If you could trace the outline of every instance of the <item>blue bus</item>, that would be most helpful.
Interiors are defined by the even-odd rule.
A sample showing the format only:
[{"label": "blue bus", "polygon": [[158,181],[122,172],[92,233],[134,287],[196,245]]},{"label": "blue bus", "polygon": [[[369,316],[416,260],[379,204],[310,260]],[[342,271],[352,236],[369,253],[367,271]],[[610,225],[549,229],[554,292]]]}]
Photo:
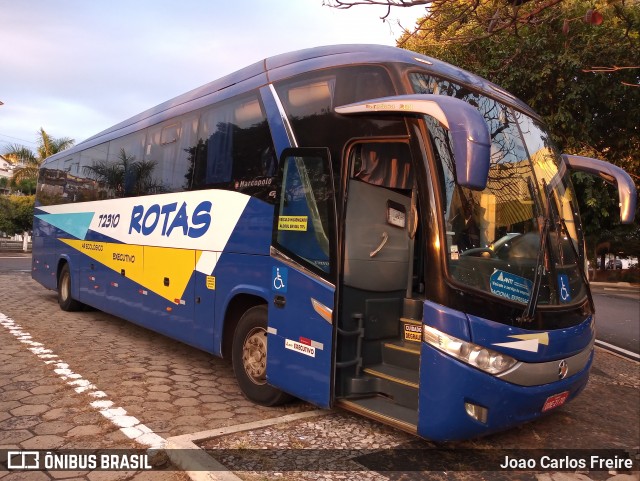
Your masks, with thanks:
[{"label": "blue bus", "polygon": [[309,49],[268,58],[130,118],[44,161],[39,174],[33,241],[33,279],[58,293],[60,308],[69,311],[91,306],[231,361],[240,388],[248,399],[263,405],[276,405],[295,397],[325,408],[340,407],[429,439],[445,441],[481,436],[533,420],[573,399],[585,387],[594,353],[594,310],[585,269],[584,239],[570,172],[584,170],[618,185],[622,222],[632,222],[637,198],[632,180],[624,171],[603,161],[558,153],[539,116],[517,98],[490,82],[438,60],[393,47],[344,45]]}]

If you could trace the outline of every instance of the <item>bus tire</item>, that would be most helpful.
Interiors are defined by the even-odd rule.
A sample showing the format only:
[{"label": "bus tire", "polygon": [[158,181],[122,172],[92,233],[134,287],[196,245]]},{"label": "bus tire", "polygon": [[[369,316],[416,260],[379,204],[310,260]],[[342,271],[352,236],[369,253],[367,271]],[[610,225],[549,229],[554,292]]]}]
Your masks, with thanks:
[{"label": "bus tire", "polygon": [[71,294],[71,275],[69,267],[67,263],[65,263],[60,272],[58,279],[58,301],[60,308],[64,311],[72,312],[82,310],[83,304],[73,298]]},{"label": "bus tire", "polygon": [[273,406],[285,403],[291,399],[290,395],[268,384],[266,378],[267,334],[267,306],[257,306],[246,311],[240,319],[234,333],[232,348],[232,363],[235,376],[244,396],[251,401],[264,406]]}]

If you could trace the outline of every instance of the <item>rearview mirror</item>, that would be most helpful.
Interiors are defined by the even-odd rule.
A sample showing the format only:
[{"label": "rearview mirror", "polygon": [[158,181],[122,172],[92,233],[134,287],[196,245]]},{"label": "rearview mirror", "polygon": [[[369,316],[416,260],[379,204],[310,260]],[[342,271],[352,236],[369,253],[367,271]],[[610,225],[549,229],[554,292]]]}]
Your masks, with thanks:
[{"label": "rearview mirror", "polygon": [[608,182],[617,186],[619,198],[620,213],[621,223],[626,224],[632,223],[634,219],[636,208],[637,193],[634,182],[628,174],[622,169],[608,162],[597,159],[567,154],[561,154],[564,160],[570,169],[596,175]]},{"label": "rearview mirror", "polygon": [[488,127],[483,117],[476,108],[465,102],[456,98],[445,96],[427,94],[386,97],[364,101],[334,108],[336,112],[343,115],[361,114],[376,115],[428,115],[439,121],[451,134],[453,145],[453,152],[456,171],[456,184],[475,190],[484,190],[487,183],[490,161],[491,142]]}]

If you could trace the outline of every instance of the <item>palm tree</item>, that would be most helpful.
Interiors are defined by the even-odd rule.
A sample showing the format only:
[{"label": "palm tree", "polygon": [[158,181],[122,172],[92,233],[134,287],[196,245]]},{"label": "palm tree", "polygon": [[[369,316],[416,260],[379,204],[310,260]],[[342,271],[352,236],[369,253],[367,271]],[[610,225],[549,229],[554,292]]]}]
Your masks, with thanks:
[{"label": "palm tree", "polygon": [[85,173],[99,182],[112,191],[115,197],[125,197],[158,193],[165,191],[164,186],[159,182],[153,179],[153,172],[156,166],[156,161],[147,160],[137,161],[134,155],[127,154],[124,148],[121,148],[115,162],[109,162],[108,160],[95,162],[90,166],[84,166]]},{"label": "palm tree", "polygon": [[14,170],[13,179],[14,182],[19,182],[23,180],[33,180],[37,179],[39,167],[46,158],[50,156],[66,149],[74,145],[75,140],[67,137],[57,139],[52,137],[40,128],[36,142],[37,146],[35,155],[32,150],[24,146],[17,144],[10,145],[3,154],[8,159],[14,163],[20,165]]}]

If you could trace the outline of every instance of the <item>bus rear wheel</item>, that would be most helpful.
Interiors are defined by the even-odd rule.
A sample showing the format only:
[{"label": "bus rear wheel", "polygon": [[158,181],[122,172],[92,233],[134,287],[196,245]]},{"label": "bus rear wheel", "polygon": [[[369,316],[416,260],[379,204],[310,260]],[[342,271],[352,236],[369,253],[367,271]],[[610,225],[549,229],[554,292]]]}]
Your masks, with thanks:
[{"label": "bus rear wheel", "polygon": [[273,406],[283,404],[291,399],[290,395],[268,384],[266,378],[267,344],[267,306],[257,306],[246,311],[239,321],[234,334],[232,348],[232,363],[235,376],[242,391],[246,398],[258,404],[266,406]]},{"label": "bus rear wheel", "polygon": [[82,310],[83,304],[73,298],[71,294],[71,273],[68,264],[65,263],[60,272],[58,279],[58,302],[61,309],[69,312]]}]

